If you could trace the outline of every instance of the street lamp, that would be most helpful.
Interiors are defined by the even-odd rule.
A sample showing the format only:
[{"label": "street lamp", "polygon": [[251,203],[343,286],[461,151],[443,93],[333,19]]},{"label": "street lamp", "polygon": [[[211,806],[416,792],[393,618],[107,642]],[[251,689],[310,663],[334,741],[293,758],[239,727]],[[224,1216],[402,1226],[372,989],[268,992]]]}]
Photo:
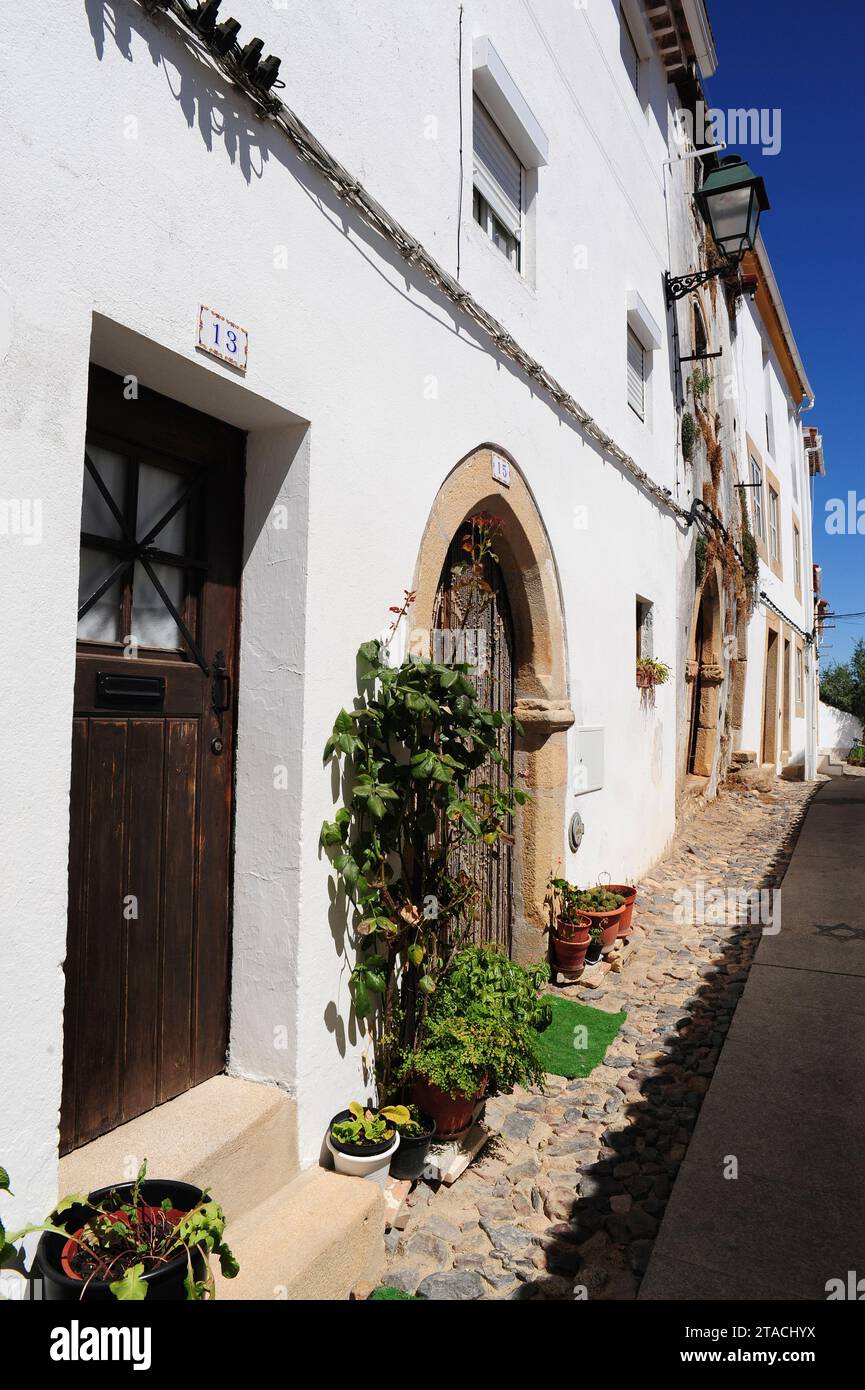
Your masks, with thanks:
[{"label": "street lamp", "polygon": [[665,272],[665,283],[668,306],[707,280],[726,274],[736,268],[745,252],[755,247],[761,213],[770,206],[762,177],[755,175],[748,164],[736,154],[723,159],[718,167],[709,174],[695,196],[698,208],[723,259],[721,265],[674,278]]}]

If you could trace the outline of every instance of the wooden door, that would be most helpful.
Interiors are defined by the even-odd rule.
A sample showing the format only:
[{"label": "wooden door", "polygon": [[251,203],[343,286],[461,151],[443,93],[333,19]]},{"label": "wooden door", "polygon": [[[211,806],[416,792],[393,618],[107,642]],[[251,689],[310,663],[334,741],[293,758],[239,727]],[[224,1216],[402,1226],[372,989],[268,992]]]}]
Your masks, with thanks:
[{"label": "wooden door", "polygon": [[695,636],[694,656],[696,665],[696,672],[691,685],[691,697],[687,770],[690,775],[695,775],[702,689],[701,673],[705,652],[705,628],[706,624],[704,611],[705,599],[701,599],[698,611]]},{"label": "wooden door", "polygon": [[[440,581],[434,617],[434,657],[447,662],[465,660],[478,669],[474,680],[482,707],[512,714],[514,706],[514,631],[502,568],[491,556],[485,556],[480,583],[466,572],[465,540],[471,533],[468,524],[451,543]],[[452,872],[462,869],[482,886],[473,933],[474,941],[491,943],[510,954],[513,922],[513,844],[503,839],[494,848],[479,844],[465,848],[462,861],[452,866]],[[474,773],[474,781],[490,783],[500,790],[513,788],[513,730],[508,727],[501,729],[499,744],[506,766],[490,762]]]},{"label": "wooden door", "polygon": [[140,387],[136,399],[127,399],[122,378],[92,367],[88,403],[72,753],[70,875],[60,1152],[74,1148],[223,1070],[227,1040],[231,835],[244,435],[222,423]]}]

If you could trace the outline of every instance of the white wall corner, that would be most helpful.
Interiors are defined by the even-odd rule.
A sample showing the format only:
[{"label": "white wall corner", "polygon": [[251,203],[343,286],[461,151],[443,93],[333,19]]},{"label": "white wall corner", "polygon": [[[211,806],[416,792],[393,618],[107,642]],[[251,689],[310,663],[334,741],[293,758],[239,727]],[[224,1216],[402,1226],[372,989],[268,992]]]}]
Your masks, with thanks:
[{"label": "white wall corner", "polygon": [[637,291],[629,290],[627,296],[627,318],[628,324],[642,344],[646,351],[653,352],[660,348],[663,340],[661,329],[652,315],[644,301]]},{"label": "white wall corner", "polygon": [[480,36],[473,39],[473,83],[475,92],[482,101],[526,169],[532,169],[547,165],[549,158],[549,140],[488,37]]}]

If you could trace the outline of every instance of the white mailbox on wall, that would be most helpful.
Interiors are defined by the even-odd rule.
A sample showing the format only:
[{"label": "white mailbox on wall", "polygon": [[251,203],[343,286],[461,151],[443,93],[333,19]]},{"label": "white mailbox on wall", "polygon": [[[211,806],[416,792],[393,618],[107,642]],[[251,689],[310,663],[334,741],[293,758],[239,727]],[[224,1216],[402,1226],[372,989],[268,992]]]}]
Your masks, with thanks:
[{"label": "white mailbox on wall", "polygon": [[575,729],[576,757],[574,776],[574,791],[575,795],[602,789],[604,777],[604,725],[583,725]]}]

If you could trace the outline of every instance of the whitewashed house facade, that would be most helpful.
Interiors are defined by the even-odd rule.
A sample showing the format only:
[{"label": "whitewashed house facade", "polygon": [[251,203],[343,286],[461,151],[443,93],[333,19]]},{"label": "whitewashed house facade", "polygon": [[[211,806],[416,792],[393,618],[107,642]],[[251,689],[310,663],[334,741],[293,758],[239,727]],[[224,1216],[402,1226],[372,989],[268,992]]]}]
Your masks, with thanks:
[{"label": "whitewashed house facade", "polygon": [[[645,8],[641,3],[398,5],[322,0],[313,7],[235,0],[221,9],[281,60],[279,96],[358,185],[324,164],[319,146],[264,115],[213,55],[213,28],[194,29],[195,5],[118,3],[21,10],[14,21],[19,48],[41,55],[38,106],[26,64],[11,72],[4,92],[3,159],[14,196],[3,203],[3,488],[21,520],[0,543],[6,660],[3,672],[3,1111],[0,1153],[24,1216],[48,1207],[58,1192],[58,1158],[220,1073],[279,1088],[297,1120],[284,1178],[318,1161],[327,1120],[363,1086],[364,1032],[352,1015],[344,937],[318,832],[334,808],[334,785],[320,758],[336,712],[354,697],[356,648],[388,626],[388,608],[414,589],[413,639],[430,629],[446,551],[467,516],[485,509],[504,518],[500,564],[513,622],[514,706],[527,731],[515,760],[535,799],[515,844],[510,941],[522,960],[545,954],[543,884],[558,862],[574,881],[634,879],[661,855],[673,832],[684,758],[681,733],[694,589],[689,487],[680,455],[681,385],[662,275],[671,268],[670,222],[690,217],[666,171],[679,77],[714,70],[711,35],[702,0]],[[644,648],[675,669],[650,703],[634,686],[635,624]],[[776,469],[792,508],[793,431],[779,385]],[[490,332],[429,268],[431,259],[506,330]],[[798,479],[803,575],[810,564],[806,486]],[[570,850],[566,829],[577,811],[584,827],[578,851]],[[408,246],[376,212],[367,195],[414,238]],[[740,746],[757,745],[749,704]],[[763,638],[756,632],[747,662],[756,668]],[[794,716],[791,752],[805,739]],[[761,332],[749,315],[743,345]]]}]

